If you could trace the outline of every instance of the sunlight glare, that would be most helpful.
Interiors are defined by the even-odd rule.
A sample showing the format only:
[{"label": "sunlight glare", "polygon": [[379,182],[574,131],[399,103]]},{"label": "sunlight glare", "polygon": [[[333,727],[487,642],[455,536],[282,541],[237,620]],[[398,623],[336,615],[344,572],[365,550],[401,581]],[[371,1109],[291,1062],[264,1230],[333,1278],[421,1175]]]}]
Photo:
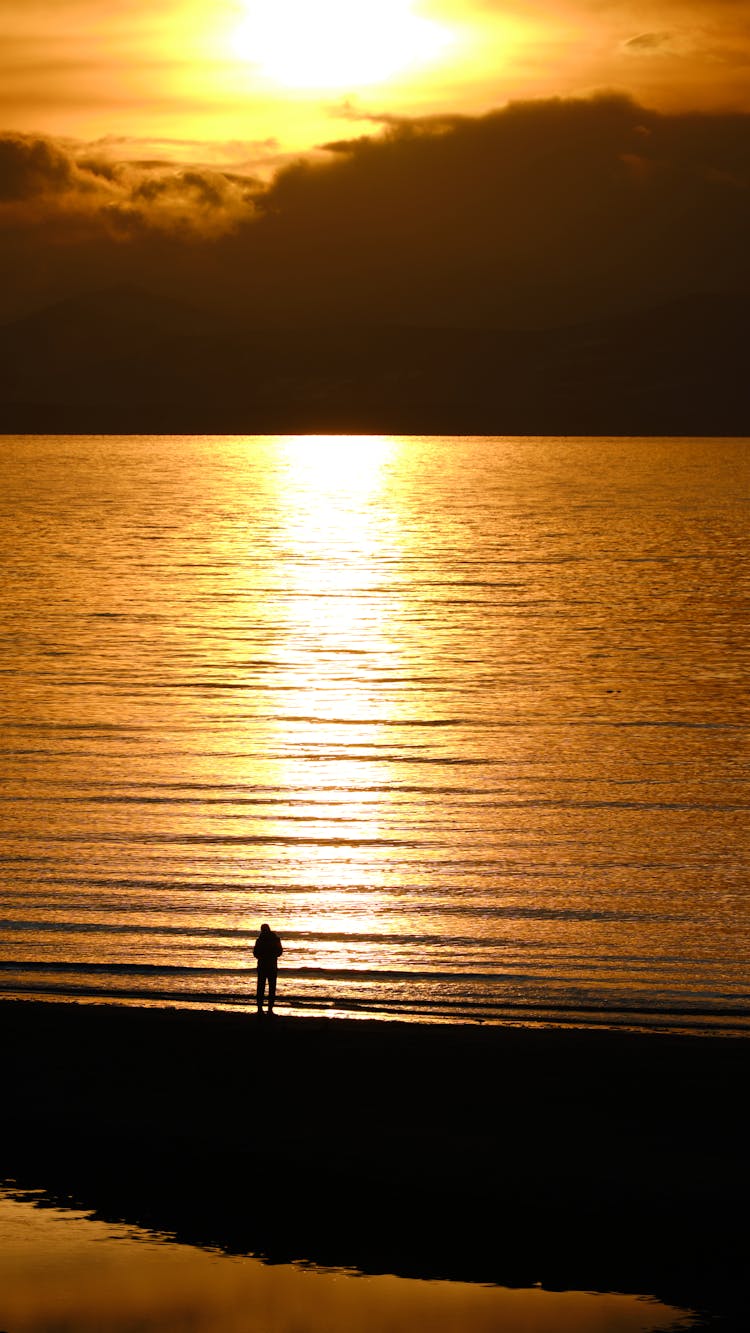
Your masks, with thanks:
[{"label": "sunlight glare", "polygon": [[[305,874],[313,876],[316,910],[326,913],[335,905],[338,919],[352,919],[351,931],[373,931],[372,896],[379,872],[368,852],[367,888],[358,894],[363,869],[357,845],[362,838],[375,849],[393,816],[390,797],[380,789],[388,782],[387,763],[371,761],[390,731],[392,701],[379,682],[403,673],[398,643],[387,613],[399,604],[396,591],[387,598],[381,594],[400,558],[400,533],[392,505],[386,503],[390,464],[400,448],[394,436],[278,436],[274,443],[278,505],[278,541],[285,554],[284,593],[278,604],[277,625],[281,631],[272,647],[277,687],[283,694],[283,705],[269,708],[276,735],[270,745],[273,788],[297,793],[295,838],[307,833],[312,841],[305,847]],[[304,800],[313,755],[317,788]],[[289,836],[288,818],[279,811],[278,837]],[[274,834],[274,820],[268,819],[264,832]]]},{"label": "sunlight glare", "polygon": [[383,480],[383,472],[395,451],[395,439],[387,436],[321,435],[278,437],[279,456],[288,474],[290,494],[299,494],[309,504],[311,497],[323,512],[321,516],[329,523],[331,517],[326,512],[333,492],[339,494],[341,503],[346,493],[351,493],[361,499],[378,492]]},{"label": "sunlight glare", "polygon": [[316,0],[245,0],[242,17],[232,32],[230,43],[234,54],[270,80],[286,88],[348,91],[386,81],[404,68],[424,64],[438,57],[453,41],[447,28],[414,12],[414,0]]}]

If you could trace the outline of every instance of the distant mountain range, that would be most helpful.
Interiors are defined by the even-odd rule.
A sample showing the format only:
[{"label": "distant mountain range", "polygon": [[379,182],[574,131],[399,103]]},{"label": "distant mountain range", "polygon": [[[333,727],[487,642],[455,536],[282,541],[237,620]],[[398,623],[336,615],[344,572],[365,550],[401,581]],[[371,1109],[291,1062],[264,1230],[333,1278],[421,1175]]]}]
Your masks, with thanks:
[{"label": "distant mountain range", "polygon": [[646,311],[566,327],[530,331],[521,329],[370,327],[261,328],[225,326],[213,316],[137,288],[119,287],[61,302],[0,327],[0,433],[215,433],[360,432],[467,434],[750,434],[749,297],[698,294]]}]

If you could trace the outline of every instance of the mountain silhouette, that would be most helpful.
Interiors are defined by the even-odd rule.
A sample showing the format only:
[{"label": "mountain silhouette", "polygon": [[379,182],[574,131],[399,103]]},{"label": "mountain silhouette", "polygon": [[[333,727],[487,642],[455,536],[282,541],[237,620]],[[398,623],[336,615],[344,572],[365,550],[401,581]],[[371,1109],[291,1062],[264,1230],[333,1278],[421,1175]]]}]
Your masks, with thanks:
[{"label": "mountain silhouette", "polygon": [[698,293],[654,308],[569,326],[543,329],[499,329],[339,326],[265,328],[222,325],[216,316],[137,287],[124,285],[62,301],[0,327],[0,430],[6,432],[158,433],[379,432],[458,434],[750,434],[750,397],[745,370],[744,338],[750,316],[749,297]]}]

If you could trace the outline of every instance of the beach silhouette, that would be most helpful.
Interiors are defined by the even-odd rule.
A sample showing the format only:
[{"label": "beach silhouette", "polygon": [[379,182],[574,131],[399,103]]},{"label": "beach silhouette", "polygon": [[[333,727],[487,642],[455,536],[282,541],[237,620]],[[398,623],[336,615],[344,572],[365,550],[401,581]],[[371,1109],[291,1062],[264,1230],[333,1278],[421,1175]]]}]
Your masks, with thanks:
[{"label": "beach silhouette", "polygon": [[[1,1013],[7,1095],[0,1107],[0,1175],[61,1202],[232,1253],[437,1279],[565,1290],[639,1292],[683,1308],[731,1316],[744,1308],[744,1235],[735,1220],[743,1207],[746,1118],[742,1088],[747,1042],[606,1031],[505,1029],[288,1017],[280,1027],[247,1024],[244,1014],[5,1001]],[[264,1089],[273,1088],[273,1114],[258,1098],[258,1070]]]}]

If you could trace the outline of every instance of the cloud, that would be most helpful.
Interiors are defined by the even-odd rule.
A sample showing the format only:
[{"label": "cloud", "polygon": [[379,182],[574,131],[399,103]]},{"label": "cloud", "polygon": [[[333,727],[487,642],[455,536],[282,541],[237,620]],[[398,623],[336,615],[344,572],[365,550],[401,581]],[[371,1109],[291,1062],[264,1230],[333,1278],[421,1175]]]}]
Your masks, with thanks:
[{"label": "cloud", "polygon": [[339,120],[360,121],[375,124],[390,125],[402,123],[409,117],[392,113],[371,111],[357,105],[356,101],[350,98],[346,98],[342,101],[331,104],[328,108],[328,114],[333,118]]},{"label": "cloud", "polygon": [[659,116],[616,94],[589,98],[518,103],[482,117],[445,117],[395,124],[379,135],[334,142],[335,161],[326,167],[303,164],[281,172],[260,199],[259,244],[270,248],[288,241],[295,265],[299,245],[316,244],[317,267],[299,264],[296,301],[332,311],[331,291],[339,286],[348,294],[338,302],[352,318],[364,319],[368,308],[396,321],[409,311],[430,322],[507,323],[562,319],[607,303],[657,299],[662,292],[724,282],[729,271],[746,281],[749,265],[739,238],[748,219],[750,116]]},{"label": "cloud", "polygon": [[216,170],[231,169],[255,176],[268,173],[269,167],[275,169],[289,161],[290,154],[282,149],[278,139],[272,136],[261,139],[208,141],[197,139],[160,136],[130,136],[109,134],[78,148],[79,152],[94,154],[116,162],[128,162],[146,167],[203,167]]},{"label": "cloud", "polygon": [[118,161],[102,152],[102,144],[83,146],[40,136],[0,133],[0,227],[15,227],[47,220],[54,238],[54,224],[75,218],[95,233],[113,225],[118,229],[149,226],[155,229],[192,231],[206,236],[227,232],[253,209],[253,196],[261,187],[257,178],[198,166],[176,171],[173,164],[157,161]]},{"label": "cloud", "polygon": [[675,35],[667,31],[659,31],[655,32],[645,32],[626,40],[623,44],[623,49],[628,53],[638,55],[646,55],[659,54],[664,52],[673,53],[675,48]]},{"label": "cloud", "polygon": [[2,134],[0,138],[0,201],[5,203],[32,199],[41,196],[56,196],[89,191],[93,185],[89,172],[80,169],[67,151],[50,139],[14,134]]},{"label": "cloud", "polygon": [[692,291],[750,291],[750,114],[659,114],[615,93],[590,98],[519,102],[482,116],[444,116],[391,123],[375,133],[333,142],[321,161],[300,160],[262,184],[240,172],[187,165],[177,171],[157,163],[118,162],[89,147],[10,135],[0,139],[0,219],[6,216],[0,283],[7,311],[55,295],[126,278],[167,294],[180,294],[232,321],[301,326],[323,322],[474,327],[559,324]]}]

